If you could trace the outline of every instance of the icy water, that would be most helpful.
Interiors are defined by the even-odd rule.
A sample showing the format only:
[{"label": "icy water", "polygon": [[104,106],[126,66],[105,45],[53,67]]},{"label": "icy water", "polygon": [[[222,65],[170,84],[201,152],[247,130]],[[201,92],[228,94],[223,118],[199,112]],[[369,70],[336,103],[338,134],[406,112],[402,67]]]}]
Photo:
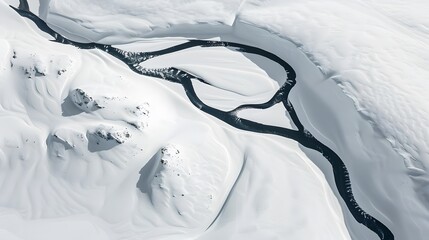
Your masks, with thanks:
[{"label": "icy water", "polygon": [[[191,40],[185,43],[157,51],[149,52],[129,52],[107,45],[95,43],[81,43],[70,40],[62,36],[53,30],[42,20],[27,10],[24,5],[20,5],[20,9],[13,8],[22,16],[31,19],[40,29],[53,37],[55,42],[71,45],[83,49],[99,49],[117,58],[123,62],[132,70],[142,75],[154,77],[176,83],[181,84],[190,102],[196,107],[202,111],[213,116],[238,129],[260,133],[277,135],[283,137],[295,140],[303,146],[317,151],[322,154],[331,165],[333,172],[337,189],[343,200],[356,221],[362,224],[375,233],[383,240],[393,240],[395,235],[382,223],[364,211],[358,204],[353,195],[349,174],[347,168],[342,160],[335,152],[319,141],[302,125],[294,109],[292,104],[288,99],[289,93],[296,83],[296,74],[293,68],[286,62],[274,54],[258,48],[250,46],[232,42],[201,40]],[[198,81],[208,84],[205,80],[184,71],[173,67],[157,69],[149,69],[141,67],[140,63],[152,58],[191,48],[193,47],[222,47],[245,53],[256,54],[262,56],[275,62],[282,66],[287,74],[286,81],[270,100],[264,103],[247,104],[242,105],[231,111],[223,111],[206,105],[199,97],[193,86],[193,81]],[[267,109],[278,103],[282,103],[296,127],[297,130],[263,124],[242,118],[238,117],[238,111],[245,109]]]}]

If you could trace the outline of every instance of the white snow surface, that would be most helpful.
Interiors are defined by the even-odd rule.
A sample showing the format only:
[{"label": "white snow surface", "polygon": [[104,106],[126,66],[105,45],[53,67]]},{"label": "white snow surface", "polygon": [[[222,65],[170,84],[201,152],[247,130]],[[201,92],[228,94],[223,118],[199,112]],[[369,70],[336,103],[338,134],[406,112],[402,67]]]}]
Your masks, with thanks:
[{"label": "white snow surface", "polygon": [[[6,0],[0,3],[0,134],[0,239],[102,239],[376,239],[375,235],[354,221],[335,189],[330,168],[322,156],[286,139],[238,131],[200,112],[188,102],[180,86],[134,74],[116,59],[96,50],[85,51],[51,42],[30,22],[19,17],[7,4],[17,5],[18,1]],[[155,50],[191,38],[206,38],[239,41],[264,48],[287,60],[297,72],[298,83],[292,93],[291,99],[304,125],[320,140],[337,152],[348,166],[356,199],[363,208],[388,226],[398,239],[426,239],[429,227],[429,174],[429,101],[427,80],[429,76],[429,21],[426,14],[429,5],[428,1],[312,0],[204,0],[120,1],[104,0],[34,0],[29,2],[31,10],[43,18],[55,29],[72,39],[113,44],[122,49]],[[266,61],[223,49],[192,49],[148,61],[145,66],[176,66],[207,78],[215,87],[194,83],[202,100],[221,109],[230,109],[240,104],[267,100],[275,91],[284,73]],[[276,107],[262,112],[243,111],[240,116],[279,126],[292,127],[284,111]],[[76,97],[80,89],[88,98]],[[245,86],[237,79],[247,79]]]}]

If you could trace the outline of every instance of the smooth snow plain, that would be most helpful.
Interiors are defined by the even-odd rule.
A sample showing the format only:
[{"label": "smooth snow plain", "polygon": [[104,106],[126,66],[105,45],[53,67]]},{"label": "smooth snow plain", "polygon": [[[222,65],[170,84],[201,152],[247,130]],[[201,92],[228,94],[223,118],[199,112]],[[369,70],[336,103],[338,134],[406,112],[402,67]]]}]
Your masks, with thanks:
[{"label": "smooth snow plain", "polygon": [[[48,42],[45,35],[30,22],[19,17],[7,4],[18,5],[17,1],[1,1],[0,95],[1,137],[0,166],[0,237],[7,239],[265,239],[377,239],[374,234],[355,222],[338,196],[329,164],[319,154],[301,147],[293,141],[236,130],[200,112],[187,102],[182,88],[174,84],[136,75],[115,59],[97,50],[86,51]],[[347,165],[356,199],[362,207],[389,227],[398,239],[425,239],[429,228],[428,191],[428,109],[425,79],[428,75],[428,24],[423,14],[418,14],[427,4],[421,1],[349,1],[212,1],[41,1],[29,1],[31,10],[64,35],[77,40],[107,43],[122,49],[155,50],[192,38],[232,40],[260,47],[275,53],[289,62],[299,75],[291,99],[303,123],[316,137],[338,153]],[[266,101],[276,91],[283,73],[269,61],[223,49],[191,49],[145,62],[146,66],[174,66],[201,75],[216,87],[196,86],[201,99],[211,105],[227,110],[243,103]],[[243,116],[274,125],[293,127],[281,107],[256,113],[243,111]]]}]

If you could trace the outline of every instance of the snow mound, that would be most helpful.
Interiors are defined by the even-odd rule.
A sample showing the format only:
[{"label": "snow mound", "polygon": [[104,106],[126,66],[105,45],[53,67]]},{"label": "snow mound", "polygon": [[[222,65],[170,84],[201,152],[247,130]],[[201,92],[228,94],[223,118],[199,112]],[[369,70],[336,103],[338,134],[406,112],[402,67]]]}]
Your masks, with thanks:
[{"label": "snow mound", "polygon": [[86,92],[81,89],[77,88],[78,89],[73,90],[71,94],[71,98],[76,107],[77,107],[83,111],[89,112],[102,108],[98,103],[97,101],[93,100],[93,98],[86,93]]},{"label": "snow mound", "polygon": [[64,101],[63,106],[63,115],[68,116],[79,114],[80,112],[73,109],[70,105],[70,100],[80,111],[99,116],[101,118],[116,121],[122,121],[140,130],[142,130],[148,126],[150,121],[150,104],[147,102],[136,103],[130,100],[126,97],[106,96],[106,94],[100,95],[100,90],[97,90],[92,87],[87,87],[92,93],[91,95],[87,92],[79,88],[72,90]]}]

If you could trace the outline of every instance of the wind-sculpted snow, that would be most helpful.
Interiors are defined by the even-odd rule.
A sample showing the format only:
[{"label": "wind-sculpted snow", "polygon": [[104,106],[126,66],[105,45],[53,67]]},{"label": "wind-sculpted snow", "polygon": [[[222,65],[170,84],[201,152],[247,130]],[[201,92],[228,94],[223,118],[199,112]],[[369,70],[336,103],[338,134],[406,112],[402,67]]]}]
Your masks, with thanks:
[{"label": "wind-sculpted snow", "polygon": [[[182,44],[154,52],[129,52],[107,45],[92,43],[81,43],[67,39],[54,31],[35,15],[28,11],[14,8],[19,14],[32,20],[43,31],[51,35],[56,42],[71,45],[83,49],[99,49],[108,53],[122,61],[132,70],[142,75],[158,78],[181,84],[192,104],[201,110],[239,129],[255,132],[272,134],[295,140],[304,146],[318,151],[331,163],[338,191],[356,220],[376,233],[380,239],[387,240],[394,239],[393,233],[382,223],[361,209],[354,198],[348,171],[344,163],[336,153],[316,139],[301,123],[288,97],[291,90],[296,83],[296,73],[290,65],[276,55],[258,48],[242,44],[222,41],[192,40]],[[281,65],[287,73],[287,78],[284,84],[268,102],[260,104],[250,104],[242,105],[229,112],[210,107],[200,100],[193,87],[192,80],[197,80],[203,83],[208,83],[203,79],[187,72],[173,67],[158,69],[147,69],[139,65],[145,61],[163,55],[197,46],[204,47],[226,47],[241,52],[261,55]],[[238,117],[237,114],[240,110],[252,108],[257,109],[265,109],[282,102],[298,130],[295,130],[262,124]],[[102,126],[90,133],[98,138],[97,145],[101,144],[100,139],[106,141],[114,141],[118,144],[124,143],[126,138],[131,137],[128,132],[119,132],[112,127]],[[81,89],[77,89],[72,94],[73,102],[84,110],[88,110],[92,108],[101,108],[96,102]],[[168,160],[162,157],[160,162],[167,166]],[[162,154],[171,151],[167,148],[162,150]],[[69,147],[71,143],[65,142]]]},{"label": "wind-sculpted snow", "polygon": [[[110,43],[123,41],[121,39],[126,36],[129,40],[133,39],[137,39],[143,34],[149,33],[155,29],[160,29],[178,24],[193,24],[197,18],[201,22],[220,23],[230,25],[234,22],[237,11],[244,1],[238,0],[218,1],[214,0],[184,1],[159,0],[155,2],[147,0],[143,1],[123,1],[119,2],[109,1],[92,1],[80,0],[67,2],[59,1],[50,1],[42,11],[46,12],[46,20],[51,23],[60,22],[66,23],[69,32],[75,32],[76,28],[85,33],[84,35],[75,35],[80,39],[90,39],[90,41],[104,42],[107,41]],[[84,17],[79,19],[69,15],[69,9],[77,9],[81,7],[81,12]],[[118,30],[124,34],[118,37]],[[75,21],[81,22],[82,26],[76,24]],[[103,32],[96,31],[97,28],[103,30]],[[114,19],[122,19],[120,22]],[[141,18],[145,15],[145,19]]]}]

